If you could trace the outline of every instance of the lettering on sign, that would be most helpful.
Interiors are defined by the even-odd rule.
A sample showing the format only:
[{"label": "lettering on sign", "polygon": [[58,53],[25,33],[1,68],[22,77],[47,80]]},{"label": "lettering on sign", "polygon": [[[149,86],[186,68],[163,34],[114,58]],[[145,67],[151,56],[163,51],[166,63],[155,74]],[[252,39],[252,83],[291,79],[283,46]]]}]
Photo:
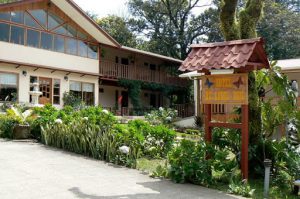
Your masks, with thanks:
[{"label": "lettering on sign", "polygon": [[231,74],[229,75],[210,75],[202,76],[202,103],[205,104],[248,104],[248,74]]}]

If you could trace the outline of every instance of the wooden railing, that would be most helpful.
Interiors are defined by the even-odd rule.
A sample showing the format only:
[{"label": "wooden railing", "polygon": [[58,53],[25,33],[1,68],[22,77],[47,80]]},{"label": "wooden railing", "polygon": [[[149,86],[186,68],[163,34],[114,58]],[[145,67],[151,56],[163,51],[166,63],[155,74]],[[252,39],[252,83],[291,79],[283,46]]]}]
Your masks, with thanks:
[{"label": "wooden railing", "polygon": [[127,65],[117,64],[110,61],[102,60],[100,63],[100,69],[99,71],[101,76],[102,76],[109,79],[120,79],[118,78],[125,79],[138,80],[148,82],[152,82],[164,84],[181,86],[182,87],[187,86],[188,82],[188,80],[184,79],[182,79],[176,76],[172,76],[165,71],[161,70],[160,71],[156,70],[150,70],[150,68],[145,66]]},{"label": "wooden railing", "polygon": [[184,118],[194,116],[195,114],[195,107],[194,103],[189,103],[185,104],[178,104],[174,105],[173,109],[177,110],[178,114],[178,117]]}]

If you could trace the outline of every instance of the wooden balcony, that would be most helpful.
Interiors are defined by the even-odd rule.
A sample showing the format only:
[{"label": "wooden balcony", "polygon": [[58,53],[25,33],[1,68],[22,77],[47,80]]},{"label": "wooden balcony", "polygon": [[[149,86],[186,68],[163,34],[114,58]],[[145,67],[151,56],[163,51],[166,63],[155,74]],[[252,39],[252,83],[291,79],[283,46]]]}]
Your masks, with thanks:
[{"label": "wooden balcony", "polygon": [[117,64],[109,61],[103,60],[100,63],[100,69],[99,71],[101,76],[108,79],[123,79],[138,80],[146,82],[153,82],[162,84],[173,85],[184,87],[188,85],[188,80],[179,78],[178,76],[173,76],[167,73],[166,71],[150,70],[150,68],[145,66],[127,65]]}]

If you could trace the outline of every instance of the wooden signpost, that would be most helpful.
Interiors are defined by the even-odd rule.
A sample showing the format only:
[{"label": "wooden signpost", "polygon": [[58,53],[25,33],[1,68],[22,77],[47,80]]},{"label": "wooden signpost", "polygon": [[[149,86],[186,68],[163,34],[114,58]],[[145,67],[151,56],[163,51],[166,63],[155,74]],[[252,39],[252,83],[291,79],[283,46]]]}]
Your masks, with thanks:
[{"label": "wooden signpost", "polygon": [[[248,104],[248,73],[239,73],[241,74],[217,75],[208,75],[202,76],[202,98],[201,100],[205,107],[205,111],[206,115],[205,120],[205,137],[206,141],[211,142],[212,140],[212,128],[216,127],[235,128],[241,129],[242,134],[241,159],[241,169],[244,179],[248,178],[248,142],[249,137]],[[212,118],[211,107],[212,104],[234,104],[242,106],[242,118],[241,123],[236,123],[214,122],[211,121]]]}]

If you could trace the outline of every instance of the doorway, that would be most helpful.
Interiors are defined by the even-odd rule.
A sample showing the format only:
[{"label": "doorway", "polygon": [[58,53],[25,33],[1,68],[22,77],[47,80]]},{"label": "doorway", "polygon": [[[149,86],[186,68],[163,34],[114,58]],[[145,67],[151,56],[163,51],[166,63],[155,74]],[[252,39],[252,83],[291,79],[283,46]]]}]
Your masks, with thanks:
[{"label": "doorway", "polygon": [[52,104],[52,79],[50,78],[39,77],[39,89],[41,93],[42,91],[42,94],[39,99],[39,103],[44,105],[47,104]]}]

